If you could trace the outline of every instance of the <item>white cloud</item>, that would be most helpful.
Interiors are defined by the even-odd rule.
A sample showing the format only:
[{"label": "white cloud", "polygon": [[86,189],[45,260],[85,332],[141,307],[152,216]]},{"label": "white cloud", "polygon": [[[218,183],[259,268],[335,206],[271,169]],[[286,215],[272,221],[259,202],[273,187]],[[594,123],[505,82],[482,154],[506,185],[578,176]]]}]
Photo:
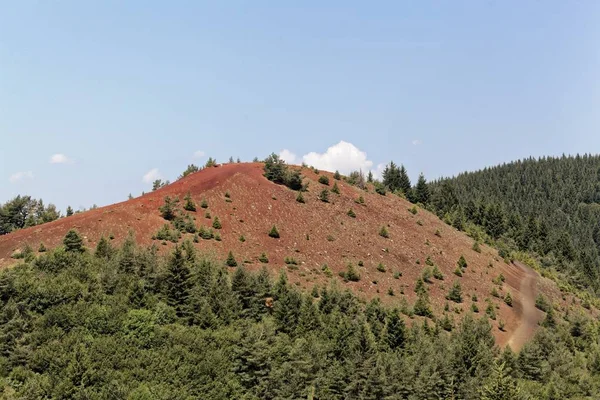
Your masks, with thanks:
[{"label": "white cloud", "polygon": [[194,158],[201,158],[205,156],[205,152],[201,150],[197,150],[199,151],[194,152]]},{"label": "white cloud", "polygon": [[339,143],[328,148],[325,153],[321,153],[311,152],[303,156],[303,161],[307,164],[323,170],[332,171],[338,170],[343,174],[347,174],[355,170],[361,170],[366,173],[367,171],[372,170],[373,165],[373,161],[367,159],[367,154],[359,149],[351,143],[340,141]]},{"label": "white cloud", "polygon": [[418,139],[413,139],[411,143],[415,146],[421,145],[422,143],[422,141]]},{"label": "white cloud", "polygon": [[158,168],[154,168],[150,170],[142,177],[142,181],[146,183],[151,183],[156,180],[158,179],[162,179],[162,177],[160,173],[159,172]]},{"label": "white cloud", "polygon": [[51,164],[63,164],[72,163],[72,160],[67,157],[66,155],[59,153],[58,153],[51,156],[50,161]]},{"label": "white cloud", "polygon": [[296,160],[296,155],[290,151],[286,149],[282,149],[279,154],[280,158],[286,162],[288,164],[294,164]]},{"label": "white cloud", "polygon": [[13,174],[8,178],[11,183],[15,183],[20,181],[22,180],[31,179],[35,178],[32,171],[21,171]]}]

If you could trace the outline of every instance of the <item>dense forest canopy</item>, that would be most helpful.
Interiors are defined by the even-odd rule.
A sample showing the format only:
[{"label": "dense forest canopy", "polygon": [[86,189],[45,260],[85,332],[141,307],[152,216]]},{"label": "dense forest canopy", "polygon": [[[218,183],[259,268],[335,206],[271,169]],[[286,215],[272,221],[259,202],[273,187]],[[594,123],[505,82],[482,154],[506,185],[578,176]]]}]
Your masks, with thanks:
[{"label": "dense forest canopy", "polygon": [[60,213],[53,204],[45,206],[42,200],[35,199],[30,196],[23,196],[19,195],[0,206],[0,235],[6,234],[16,230],[53,221],[61,217]]},{"label": "dense forest canopy", "polygon": [[573,156],[531,158],[473,172],[464,173],[452,178],[444,178],[430,184],[432,192],[431,206],[439,215],[458,228],[463,229],[466,223],[473,223],[484,228],[488,235],[502,246],[533,252],[542,256],[544,264],[559,266],[571,280],[582,287],[599,289],[600,243],[600,156],[579,155]]},{"label": "dense forest canopy", "polygon": [[429,318],[410,319],[396,309],[384,307],[377,299],[366,303],[333,283],[304,294],[287,282],[284,272],[274,281],[264,269],[251,273],[242,267],[228,268],[224,262],[198,254],[188,240],[165,256],[159,256],[156,247],[139,248],[130,236],[119,249],[103,237],[94,251],[86,249],[77,231],[67,233],[63,246],[40,253],[28,253],[21,265],[0,271],[0,398],[40,399],[178,399],[199,398],[222,399],[448,399],[597,398],[600,393],[600,350],[598,346],[598,323],[574,312],[564,321],[548,316],[535,338],[518,353],[496,348],[487,317],[479,319],[469,314],[450,323]]}]

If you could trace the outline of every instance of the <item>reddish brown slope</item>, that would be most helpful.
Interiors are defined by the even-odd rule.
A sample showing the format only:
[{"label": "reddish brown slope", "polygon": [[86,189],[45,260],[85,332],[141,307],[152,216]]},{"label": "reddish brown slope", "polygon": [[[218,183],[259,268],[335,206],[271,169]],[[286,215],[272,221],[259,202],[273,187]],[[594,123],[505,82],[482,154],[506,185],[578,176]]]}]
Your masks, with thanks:
[{"label": "reddish brown slope", "polygon": [[[399,303],[404,296],[410,304],[415,300],[414,286],[425,265],[425,259],[429,256],[444,274],[445,279],[428,285],[436,314],[442,312],[446,295],[452,283],[457,279],[462,285],[464,301],[460,304],[450,303],[451,308],[463,313],[471,308],[473,293],[479,298],[477,304],[482,314],[493,286],[492,279],[502,273],[509,278],[499,293],[512,292],[516,307],[510,308],[498,299],[491,299],[499,307],[498,315],[506,324],[506,332],[494,332],[502,345],[520,325],[521,296],[517,295],[522,281],[527,275],[524,271],[499,261],[495,251],[483,245],[481,254],[472,250],[473,240],[443,223],[435,215],[420,209],[415,216],[407,210],[413,205],[394,195],[381,196],[371,190],[367,192],[337,180],[341,195],[330,193],[330,204],[319,201],[317,196],[324,186],[317,182],[319,176],[306,167],[302,171],[306,183],[310,182],[309,191],[305,193],[306,205],[295,202],[296,193],[266,180],[262,175],[262,164],[233,164],[202,170],[159,190],[135,199],[79,214],[40,226],[19,231],[0,237],[0,265],[8,265],[13,261],[10,257],[13,251],[28,242],[35,250],[42,241],[46,247],[58,246],[68,229],[75,228],[86,238],[86,246],[94,247],[101,235],[112,235],[120,242],[131,229],[142,244],[152,244],[151,237],[166,221],[161,218],[158,209],[166,195],[182,197],[189,191],[198,205],[203,198],[208,199],[210,215],[220,217],[222,242],[201,240],[196,247],[212,252],[222,260],[231,249],[240,263],[246,260],[248,268],[259,268],[258,256],[265,251],[270,259],[269,267],[276,272],[285,267],[284,258],[293,256],[299,263],[298,268],[288,270],[289,280],[306,289],[329,280],[320,269],[326,263],[332,271],[335,280],[350,262],[360,271],[361,281],[340,283],[365,297],[380,296],[386,303]],[[454,275],[457,260],[462,254],[467,258],[468,266],[462,279]],[[205,210],[199,207],[194,214],[197,225],[211,226],[211,221],[204,217]],[[275,224],[281,235],[280,239],[268,238],[268,232]],[[378,232],[384,224],[391,234],[388,239],[379,236]],[[354,200],[363,195],[366,205],[356,204]],[[346,215],[350,207],[356,212],[356,219]],[[379,262],[385,266],[386,272],[376,270]],[[231,196],[230,203],[223,197],[227,190]],[[330,177],[330,189],[335,181],[330,173],[324,173]],[[394,297],[387,294],[390,287],[394,292]],[[393,275],[397,272],[403,275],[397,279]],[[364,267],[357,267],[359,261],[364,262]],[[245,242],[238,240],[243,234]]]}]

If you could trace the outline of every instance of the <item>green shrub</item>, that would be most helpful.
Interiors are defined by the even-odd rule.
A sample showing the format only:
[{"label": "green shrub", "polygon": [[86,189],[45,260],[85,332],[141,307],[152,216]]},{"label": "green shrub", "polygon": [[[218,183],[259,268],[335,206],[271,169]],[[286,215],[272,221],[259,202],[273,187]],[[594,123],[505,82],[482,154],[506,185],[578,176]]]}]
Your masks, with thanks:
[{"label": "green shrub", "polygon": [[384,226],[382,226],[379,232],[380,237],[389,238],[389,233],[386,227]]},{"label": "green shrub", "polygon": [[222,229],[222,226],[218,217],[219,216],[215,216],[213,221],[212,226],[215,229]]},{"label": "green shrub", "polygon": [[430,256],[427,256],[426,261],[425,259],[425,264],[429,266],[434,266],[434,262],[432,261]]},{"label": "green shrub", "polygon": [[359,198],[354,201],[358,204],[364,205],[365,203],[364,197],[362,195],[358,197]]},{"label": "green shrub", "polygon": [[239,237],[239,241],[243,243],[243,242],[247,241],[246,240],[244,235],[240,235]]},{"label": "green shrub", "polygon": [[275,225],[274,224],[270,231],[268,235],[269,237],[274,238],[280,238],[280,235]]},{"label": "green shrub", "polygon": [[201,208],[205,208],[204,209],[208,208],[208,203],[206,199],[207,198],[203,198],[201,202]]},{"label": "green shrub", "polygon": [[234,257],[232,251],[229,251],[228,256],[225,262],[226,265],[230,267],[235,267],[238,265],[237,262]]},{"label": "green shrub", "polygon": [[335,180],[339,180],[341,179],[341,175],[338,170],[336,170],[333,176],[333,177]]},{"label": "green shrub", "polygon": [[318,180],[318,182],[324,185],[329,185],[329,178],[327,176],[323,175],[321,175]]},{"label": "green shrub", "polygon": [[297,197],[296,196],[296,201],[299,203],[303,203],[304,205],[305,201],[305,200],[301,191],[299,191]]},{"label": "green shrub", "polygon": [[262,263],[269,263],[269,260],[266,254],[266,253],[263,252],[259,257],[258,260]]},{"label": "green shrub", "polygon": [[352,264],[348,264],[347,269],[345,274],[345,278],[350,281],[356,282],[360,280],[360,275],[359,273]]},{"label": "green shrub", "polygon": [[472,247],[472,250],[476,251],[477,253],[481,253],[481,249],[479,243],[480,242],[475,241]]},{"label": "green shrub", "polygon": [[352,208],[350,208],[347,213],[347,215],[351,217],[352,218],[356,218],[356,215]]},{"label": "green shrub", "polygon": [[377,267],[377,270],[381,272],[386,272],[386,269],[383,263],[380,262]]},{"label": "green shrub", "polygon": [[467,264],[466,260],[462,254],[457,262],[458,267],[461,269],[466,269],[468,264]]},{"label": "green shrub", "polygon": [[437,266],[434,266],[433,271],[432,273],[434,278],[438,280],[444,280],[444,276]]},{"label": "green shrub", "polygon": [[414,216],[415,215],[418,213],[418,210],[416,206],[414,206],[408,209],[410,213],[411,212]]},{"label": "green shrub", "polygon": [[462,277],[463,276],[462,271],[458,266],[454,271],[454,274],[459,277]]},{"label": "green shrub", "polygon": [[457,281],[455,281],[446,298],[457,303],[462,303],[462,291],[460,283]]},{"label": "green shrub", "polygon": [[188,192],[184,198],[185,203],[184,204],[184,209],[188,211],[192,211],[192,212],[196,211],[196,206],[191,197],[191,195],[189,191]]},{"label": "green shrub", "polygon": [[512,297],[510,293],[511,292],[507,292],[504,298],[504,303],[510,307],[514,306],[513,305],[513,302]]},{"label": "green shrub", "polygon": [[173,220],[175,218],[176,206],[176,200],[172,200],[170,196],[166,196],[164,199],[164,204],[158,208],[163,218],[169,221]]},{"label": "green shrub", "polygon": [[325,189],[323,189],[320,193],[318,197],[319,199],[320,200],[326,203],[330,202],[329,201],[329,190]]},{"label": "green shrub", "polygon": [[298,263],[296,259],[292,257],[285,257],[284,262],[288,265],[298,265]]},{"label": "green shrub", "polygon": [[42,243],[41,242],[38,248],[38,252],[42,253],[47,251],[47,250],[44,244]]},{"label": "green shrub", "polygon": [[334,184],[331,190],[332,192],[336,194],[340,194],[340,190],[337,184],[337,182],[334,182]]}]

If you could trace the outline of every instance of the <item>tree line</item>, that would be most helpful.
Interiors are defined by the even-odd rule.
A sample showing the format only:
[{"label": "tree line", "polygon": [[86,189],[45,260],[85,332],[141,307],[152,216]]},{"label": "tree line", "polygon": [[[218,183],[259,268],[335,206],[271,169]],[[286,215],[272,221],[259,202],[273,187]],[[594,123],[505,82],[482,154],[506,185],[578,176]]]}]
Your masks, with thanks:
[{"label": "tree line", "polygon": [[284,271],[274,280],[265,268],[251,272],[242,266],[228,268],[224,262],[199,253],[188,240],[162,257],[155,247],[138,247],[132,235],[119,247],[103,237],[94,250],[86,249],[79,234],[72,230],[65,237],[62,246],[34,256],[15,268],[0,270],[0,398],[142,399],[233,398],[254,399],[449,399],[596,398],[600,393],[600,350],[598,346],[598,322],[574,312],[565,320],[548,320],[533,340],[518,353],[496,347],[488,318],[478,318],[468,312],[449,333],[441,326],[449,322],[426,318],[406,319],[397,309],[385,306],[377,299],[365,302],[332,281],[305,293],[289,283]]}]

